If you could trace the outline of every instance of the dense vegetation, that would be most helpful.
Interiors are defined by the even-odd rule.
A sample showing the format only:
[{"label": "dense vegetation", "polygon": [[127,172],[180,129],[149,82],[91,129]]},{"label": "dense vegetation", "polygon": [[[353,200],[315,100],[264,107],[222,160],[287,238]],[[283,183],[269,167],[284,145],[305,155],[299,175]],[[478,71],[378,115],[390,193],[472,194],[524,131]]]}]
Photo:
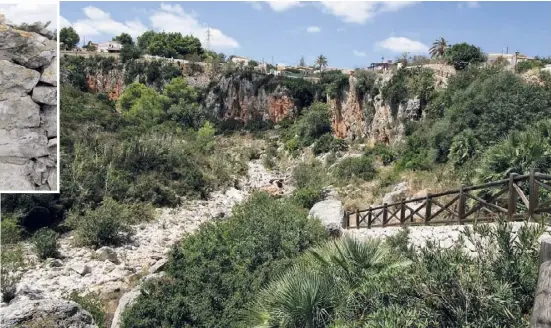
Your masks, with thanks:
[{"label": "dense vegetation", "polygon": [[408,246],[408,231],[403,231],[383,243],[377,239],[363,242],[347,237],[312,249],[298,258],[292,268],[278,276],[259,293],[251,308],[249,326],[278,327],[427,327],[527,327],[538,268],[538,238],[545,227],[523,226],[518,235],[514,235],[509,225],[502,223],[497,226],[475,226],[466,230],[463,237],[473,245],[480,256],[472,258],[463,248],[465,244],[461,242],[447,249],[429,243],[426,247],[416,250]]},{"label": "dense vegetation", "polygon": [[167,276],[147,283],[143,288],[144,292],[134,307],[125,312],[123,327],[242,327],[240,323],[245,316],[248,304],[256,294],[271,278],[287,269],[298,254],[326,239],[325,231],[317,221],[307,219],[305,210],[286,200],[276,200],[265,194],[255,194],[248,201],[234,208],[233,215],[226,220],[206,224],[194,235],[184,239],[172,252]]}]

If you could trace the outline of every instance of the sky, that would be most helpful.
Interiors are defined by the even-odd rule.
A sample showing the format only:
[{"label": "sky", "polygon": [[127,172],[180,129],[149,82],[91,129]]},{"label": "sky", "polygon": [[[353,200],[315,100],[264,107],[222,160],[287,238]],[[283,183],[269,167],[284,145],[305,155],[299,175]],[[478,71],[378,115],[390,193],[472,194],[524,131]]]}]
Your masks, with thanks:
[{"label": "sky", "polygon": [[50,21],[49,29],[53,30],[57,29],[58,15],[58,3],[54,2],[42,1],[38,3],[30,3],[30,1],[11,1],[11,3],[0,1],[0,13],[4,14],[5,18],[10,22],[16,24],[20,24],[24,23],[31,24],[37,22],[45,23]]},{"label": "sky", "polygon": [[321,53],[328,59],[328,67],[359,68],[384,59],[394,59],[404,52],[426,55],[433,41],[442,36],[451,43],[467,42],[480,47],[487,53],[500,53],[508,48],[509,54],[517,51],[530,56],[551,56],[551,2],[379,2],[337,2],[333,1],[317,2],[281,1],[203,2],[172,2],[60,2],[60,28],[71,26],[80,34],[82,40],[98,42],[111,40],[113,36],[125,32],[135,37],[148,30],[179,32],[185,35],[191,34],[199,38],[206,48],[207,30],[211,32],[209,49],[229,55],[239,55],[276,64],[296,65],[302,56],[311,65]]}]

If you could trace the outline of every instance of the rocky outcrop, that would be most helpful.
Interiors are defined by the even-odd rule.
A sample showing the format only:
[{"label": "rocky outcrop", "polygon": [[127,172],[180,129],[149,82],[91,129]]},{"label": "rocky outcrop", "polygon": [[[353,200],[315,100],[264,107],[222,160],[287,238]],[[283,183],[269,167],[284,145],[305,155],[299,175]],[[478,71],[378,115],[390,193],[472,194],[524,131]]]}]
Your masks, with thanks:
[{"label": "rocky outcrop", "polygon": [[124,89],[124,69],[112,69],[107,72],[97,71],[93,73],[89,72],[87,74],[87,83],[88,87],[91,92],[103,93],[107,94],[110,100],[117,100],[120,96]]},{"label": "rocky outcrop", "polygon": [[31,298],[23,298],[11,300],[10,305],[0,308],[0,315],[2,318],[2,327],[8,328],[23,327],[60,327],[83,328],[98,328],[91,315],[78,304],[72,301],[55,298],[44,298],[38,294],[34,294]]},{"label": "rocky outcrop", "polygon": [[213,112],[219,119],[226,120],[234,120],[246,123],[251,120],[271,121],[276,123],[285,118],[296,116],[297,107],[291,94],[287,88],[278,85],[272,90],[267,87],[268,82],[274,77],[257,74],[252,74],[250,78],[242,76],[238,74],[227,76],[223,76],[219,80],[208,92],[205,102],[205,107]]},{"label": "rocky outcrop", "polygon": [[[328,96],[327,102],[331,111],[332,117],[332,129],[336,137],[349,139],[353,140],[359,138],[367,138],[373,143],[380,143],[391,144],[399,141],[403,139],[405,127],[404,122],[411,120],[418,120],[420,117],[420,101],[417,99],[410,99],[406,102],[400,105],[396,111],[393,111],[389,104],[384,101],[380,93],[359,95],[356,90],[357,79],[352,75],[349,77],[348,90],[341,90],[340,98],[332,98]],[[380,90],[383,85],[389,81],[392,75],[389,72],[379,76],[375,83],[374,90]]]},{"label": "rocky outcrop", "polygon": [[18,30],[0,22],[0,190],[57,190],[57,184],[57,84],[57,73],[56,42],[36,33]]}]

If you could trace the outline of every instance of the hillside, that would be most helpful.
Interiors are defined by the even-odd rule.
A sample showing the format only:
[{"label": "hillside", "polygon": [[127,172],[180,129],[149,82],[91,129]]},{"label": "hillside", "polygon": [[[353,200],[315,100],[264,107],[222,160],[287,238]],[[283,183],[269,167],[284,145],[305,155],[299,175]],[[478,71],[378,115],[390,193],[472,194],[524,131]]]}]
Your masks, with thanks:
[{"label": "hillside", "polygon": [[[533,167],[548,174],[551,167],[551,75],[539,74],[540,83],[532,83],[498,65],[461,67],[452,75],[430,66],[379,72],[357,70],[352,76],[326,71],[318,82],[258,74],[246,69],[224,64],[219,72],[152,61],[131,60],[123,63],[110,58],[66,57],[61,62],[61,194],[51,195],[2,194],[2,306],[1,313],[32,313],[28,317],[10,315],[10,323],[54,324],[77,322],[96,327],[182,327],[360,327],[464,327],[475,322],[478,327],[527,327],[538,273],[538,240],[548,227],[534,224],[430,228],[424,230],[367,232],[335,229],[343,210],[363,209],[393,197],[404,198],[508,177],[509,173],[527,174]],[[312,219],[331,212],[327,221]],[[434,236],[444,247],[429,242]],[[354,234],[363,241],[346,238]]]}]

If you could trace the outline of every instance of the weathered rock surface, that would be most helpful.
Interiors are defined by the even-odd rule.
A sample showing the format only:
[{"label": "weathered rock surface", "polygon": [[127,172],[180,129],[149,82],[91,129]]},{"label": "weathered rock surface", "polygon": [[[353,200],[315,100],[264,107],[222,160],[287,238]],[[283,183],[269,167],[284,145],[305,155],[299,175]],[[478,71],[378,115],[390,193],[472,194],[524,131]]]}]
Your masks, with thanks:
[{"label": "weathered rock surface", "polygon": [[[0,22],[0,190],[57,190],[57,140],[50,141],[57,137],[57,77],[56,42],[36,33],[21,31]],[[44,29],[44,35],[52,34]]]},{"label": "weathered rock surface", "polygon": [[49,65],[56,56],[57,46],[56,42],[36,33],[23,31],[4,25],[0,25],[0,59],[6,59],[25,67],[33,69],[38,69],[44,66]]},{"label": "weathered rock surface", "polygon": [[7,306],[0,308],[0,315],[2,318],[2,327],[8,328],[23,327],[27,324],[34,323],[33,327],[49,327],[94,328],[98,327],[94,322],[92,316],[79,305],[77,303],[67,300],[52,298],[43,298],[36,300],[30,299],[18,300],[14,300]]},{"label": "weathered rock surface", "polygon": [[328,232],[332,233],[339,233],[342,228],[342,222],[344,214],[344,210],[342,202],[335,200],[325,200],[314,204],[309,213],[309,218],[315,218],[319,219]]},{"label": "weathered rock surface", "polygon": [[260,120],[265,121],[270,120],[276,123],[285,118],[293,117],[296,115],[297,107],[289,90],[284,87],[278,86],[273,90],[269,90],[261,83],[273,77],[257,74],[252,74],[252,78],[248,79],[238,74],[227,77],[222,77],[217,83],[209,92],[206,98],[205,104],[206,108],[213,111],[220,119],[230,120],[234,120],[242,122],[247,122],[251,120]]}]

